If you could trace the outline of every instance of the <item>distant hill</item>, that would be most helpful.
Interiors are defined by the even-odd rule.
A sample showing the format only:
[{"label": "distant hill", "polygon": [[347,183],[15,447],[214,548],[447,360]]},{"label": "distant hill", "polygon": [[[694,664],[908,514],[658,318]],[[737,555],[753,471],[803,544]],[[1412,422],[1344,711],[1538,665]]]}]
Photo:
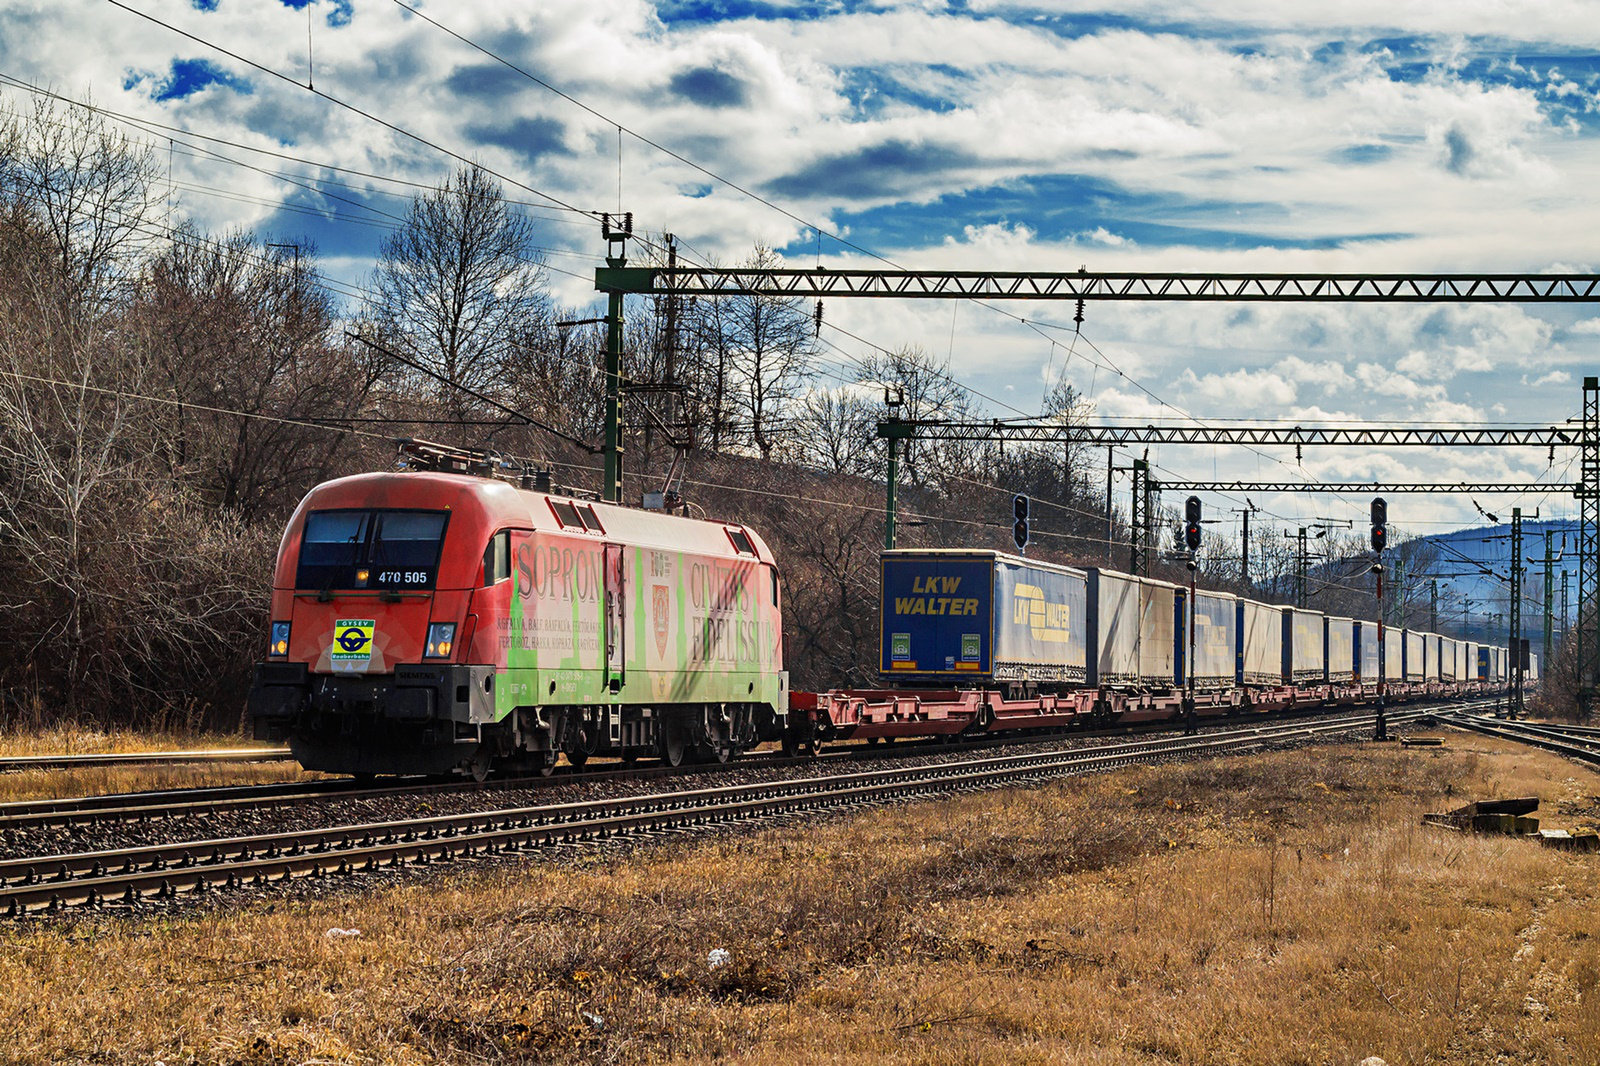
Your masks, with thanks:
[{"label": "distant hill", "polygon": [[[1439,548],[1439,557],[1430,575],[1406,578],[1408,587],[1438,579],[1440,629],[1455,635],[1504,643],[1508,634],[1506,618],[1509,598],[1510,524],[1505,523],[1452,531],[1416,539]],[[1563,555],[1552,567],[1552,628],[1557,640],[1562,630],[1562,595],[1563,573],[1568,584],[1569,614],[1576,613],[1577,587],[1577,521],[1523,521],[1523,559],[1542,559],[1545,549],[1545,532],[1552,533],[1551,555]],[[1524,561],[1523,633],[1538,651],[1543,639],[1544,566]],[[1492,577],[1481,572],[1485,566],[1497,576]],[[1470,614],[1462,625],[1469,600]]]}]

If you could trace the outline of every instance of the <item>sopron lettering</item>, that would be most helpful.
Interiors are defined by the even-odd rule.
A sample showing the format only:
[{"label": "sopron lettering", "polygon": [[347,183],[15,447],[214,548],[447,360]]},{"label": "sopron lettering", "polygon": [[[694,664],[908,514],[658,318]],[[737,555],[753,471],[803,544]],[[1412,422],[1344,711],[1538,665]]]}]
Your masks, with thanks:
[{"label": "sopron lettering", "polygon": [[595,602],[599,596],[599,572],[598,553],[562,547],[537,547],[530,543],[523,543],[517,547],[517,594],[524,599],[535,597],[544,600]]}]

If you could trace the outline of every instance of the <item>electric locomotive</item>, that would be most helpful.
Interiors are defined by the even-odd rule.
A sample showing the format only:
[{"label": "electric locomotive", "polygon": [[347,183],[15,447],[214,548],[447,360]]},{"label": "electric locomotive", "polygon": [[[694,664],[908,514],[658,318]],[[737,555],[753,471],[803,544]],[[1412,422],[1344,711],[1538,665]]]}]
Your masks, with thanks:
[{"label": "electric locomotive", "polygon": [[580,766],[592,755],[657,756],[673,766],[688,760],[726,761],[744,749],[787,737],[788,678],[782,662],[781,587],[773,555],[758,534],[744,525],[615,506],[551,488],[546,475],[513,482],[496,477],[484,455],[406,440],[401,471],[350,476],[312,488],[288,523],[278,554],[272,593],[268,657],[257,665],[248,705],[256,739],[286,741],[304,768],[359,775],[470,772],[481,779],[496,765],[549,772],[561,753]]}]

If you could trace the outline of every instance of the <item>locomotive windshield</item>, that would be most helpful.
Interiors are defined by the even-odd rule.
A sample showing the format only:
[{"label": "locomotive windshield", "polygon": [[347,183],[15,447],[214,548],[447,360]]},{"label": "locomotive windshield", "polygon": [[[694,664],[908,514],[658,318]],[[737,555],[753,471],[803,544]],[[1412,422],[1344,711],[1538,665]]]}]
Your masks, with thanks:
[{"label": "locomotive windshield", "polygon": [[307,515],[300,549],[296,587],[303,590],[364,589],[426,589],[434,586],[448,513],[429,511],[371,510],[312,511]]}]

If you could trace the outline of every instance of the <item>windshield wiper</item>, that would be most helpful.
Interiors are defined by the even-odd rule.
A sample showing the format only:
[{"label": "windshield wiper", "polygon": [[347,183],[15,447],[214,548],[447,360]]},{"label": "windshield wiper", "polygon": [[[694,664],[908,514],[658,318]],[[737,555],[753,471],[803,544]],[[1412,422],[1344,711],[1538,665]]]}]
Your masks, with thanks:
[{"label": "windshield wiper", "polygon": [[[331,591],[335,580],[340,572],[340,567],[329,567],[329,574],[322,588],[317,594],[317,601],[321,603],[331,602],[334,598]],[[359,535],[359,530],[346,539],[345,544],[355,544]]]}]

